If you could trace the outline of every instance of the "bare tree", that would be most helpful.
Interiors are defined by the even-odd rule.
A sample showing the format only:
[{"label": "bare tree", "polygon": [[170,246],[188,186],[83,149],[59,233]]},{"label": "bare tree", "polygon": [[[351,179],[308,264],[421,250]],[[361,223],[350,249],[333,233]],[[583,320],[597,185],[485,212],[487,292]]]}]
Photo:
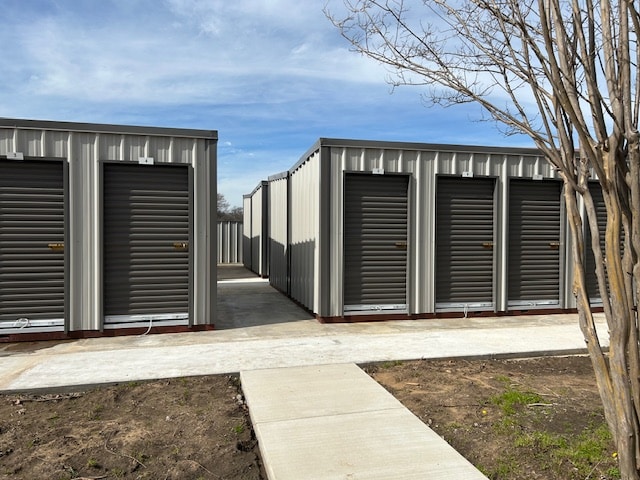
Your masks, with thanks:
[{"label": "bare tree", "polygon": [[242,207],[231,207],[228,201],[223,194],[219,193],[217,195],[217,221],[243,221],[243,211]]},{"label": "bare tree", "polygon": [[[640,138],[638,131],[640,84],[638,76],[640,18],[634,0],[344,0],[348,12],[339,18],[325,9],[325,13],[356,51],[389,66],[391,85],[424,85],[424,98],[432,104],[451,105],[465,103],[478,103],[489,117],[504,128],[505,133],[527,133],[563,179],[565,200],[573,245],[574,289],[581,327],[594,369],[607,421],[617,447],[621,475],[624,480],[640,478],[640,361],[638,343],[637,300],[640,296]],[[604,352],[594,322],[592,305],[586,288],[585,243],[589,238],[610,339],[609,353]],[[606,231],[599,231],[592,189],[600,188],[606,208]],[[586,237],[583,221],[588,224],[591,235]]]}]

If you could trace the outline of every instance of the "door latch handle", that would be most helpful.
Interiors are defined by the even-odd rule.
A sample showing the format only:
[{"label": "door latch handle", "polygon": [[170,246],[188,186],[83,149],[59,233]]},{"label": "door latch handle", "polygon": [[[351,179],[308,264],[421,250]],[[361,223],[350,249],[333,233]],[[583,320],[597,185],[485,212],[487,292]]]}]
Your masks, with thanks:
[{"label": "door latch handle", "polygon": [[175,250],[184,251],[188,250],[188,246],[189,246],[188,242],[175,242],[174,241],[173,246]]},{"label": "door latch handle", "polygon": [[48,248],[53,251],[63,251],[64,249],[64,243],[60,242],[51,242],[53,243],[48,243]]},{"label": "door latch handle", "polygon": [[550,249],[557,250],[560,248],[560,242],[558,241],[551,241],[553,242],[549,242],[549,245]]},{"label": "door latch handle", "polygon": [[490,241],[488,242],[484,242],[482,243],[482,247],[486,249],[492,249],[494,245],[494,242]]}]

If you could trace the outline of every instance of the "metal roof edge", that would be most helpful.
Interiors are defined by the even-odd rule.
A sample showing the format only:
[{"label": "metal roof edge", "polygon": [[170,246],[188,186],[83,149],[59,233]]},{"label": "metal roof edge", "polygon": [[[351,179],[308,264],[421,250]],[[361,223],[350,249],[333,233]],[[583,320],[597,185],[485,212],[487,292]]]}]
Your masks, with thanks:
[{"label": "metal roof edge", "polygon": [[453,152],[480,153],[506,155],[521,155],[544,156],[544,154],[540,149],[533,147],[506,147],[471,145],[441,144],[431,143],[409,142],[332,138],[320,137],[299,159],[288,171],[289,173],[293,172],[297,169],[312,155],[323,147],[374,148],[404,150]]},{"label": "metal roof edge", "polygon": [[208,130],[162,127],[88,123],[56,121],[6,118],[0,116],[0,127],[46,130],[93,133],[127,134],[157,136],[164,136],[198,138],[214,140],[218,140],[218,134],[217,130]]},{"label": "metal roof edge", "polygon": [[299,159],[288,171],[290,173],[294,171],[301,165],[314,153],[319,150],[322,145],[324,139],[320,137]]},{"label": "metal roof edge", "polygon": [[268,187],[269,182],[266,180],[262,180],[258,182],[257,186],[253,189],[251,193],[243,195],[243,198],[248,198],[253,196],[260,188],[264,187]]},{"label": "metal roof edge", "polygon": [[269,176],[268,179],[269,182],[279,180],[285,178],[286,178],[289,176],[289,172],[288,170]]},{"label": "metal roof edge", "polygon": [[480,153],[513,154],[543,155],[542,151],[534,147],[510,147],[467,145],[427,143],[413,142],[389,141],[352,139],[326,138],[321,137],[310,150],[317,150],[320,146],[335,147],[378,148],[409,150],[423,150],[436,151]]}]

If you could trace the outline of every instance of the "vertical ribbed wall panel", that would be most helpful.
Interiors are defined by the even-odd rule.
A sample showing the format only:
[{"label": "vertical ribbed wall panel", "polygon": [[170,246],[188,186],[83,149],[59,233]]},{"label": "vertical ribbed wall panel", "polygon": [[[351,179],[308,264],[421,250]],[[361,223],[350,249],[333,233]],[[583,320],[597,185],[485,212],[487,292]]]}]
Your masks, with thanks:
[{"label": "vertical ribbed wall panel", "polygon": [[218,221],[217,226],[218,247],[217,252],[217,263],[222,264],[234,264],[243,262],[243,254],[242,250],[243,238],[243,222],[237,221]]},{"label": "vertical ribbed wall panel", "polygon": [[318,304],[317,291],[320,280],[319,275],[319,255],[318,251],[320,194],[319,188],[320,178],[320,151],[315,151],[309,155],[299,167],[290,172],[290,213],[289,217],[290,225],[290,249],[291,297],[316,314]]},{"label": "vertical ribbed wall panel", "polygon": [[270,284],[282,292],[288,292],[289,250],[288,225],[288,175],[278,178],[269,180],[269,190],[268,194],[269,198],[268,216],[269,228],[269,276]]}]

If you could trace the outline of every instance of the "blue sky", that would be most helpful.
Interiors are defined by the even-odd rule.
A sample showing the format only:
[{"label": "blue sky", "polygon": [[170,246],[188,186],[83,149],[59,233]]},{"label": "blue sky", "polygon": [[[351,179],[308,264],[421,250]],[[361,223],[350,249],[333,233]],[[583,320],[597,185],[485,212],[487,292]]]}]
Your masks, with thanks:
[{"label": "blue sky", "polygon": [[385,80],[389,73],[381,66],[354,53],[321,11],[325,5],[339,13],[343,0],[0,0],[3,24],[0,30],[0,113],[1,117],[207,129],[219,131],[218,160],[218,188],[233,205],[242,205],[242,194],[250,192],[262,178],[289,169],[319,137],[506,146],[532,146],[526,137],[504,137],[492,123],[478,122],[482,114],[477,106],[469,105],[452,108],[425,107],[417,87],[403,87],[392,92]]}]

